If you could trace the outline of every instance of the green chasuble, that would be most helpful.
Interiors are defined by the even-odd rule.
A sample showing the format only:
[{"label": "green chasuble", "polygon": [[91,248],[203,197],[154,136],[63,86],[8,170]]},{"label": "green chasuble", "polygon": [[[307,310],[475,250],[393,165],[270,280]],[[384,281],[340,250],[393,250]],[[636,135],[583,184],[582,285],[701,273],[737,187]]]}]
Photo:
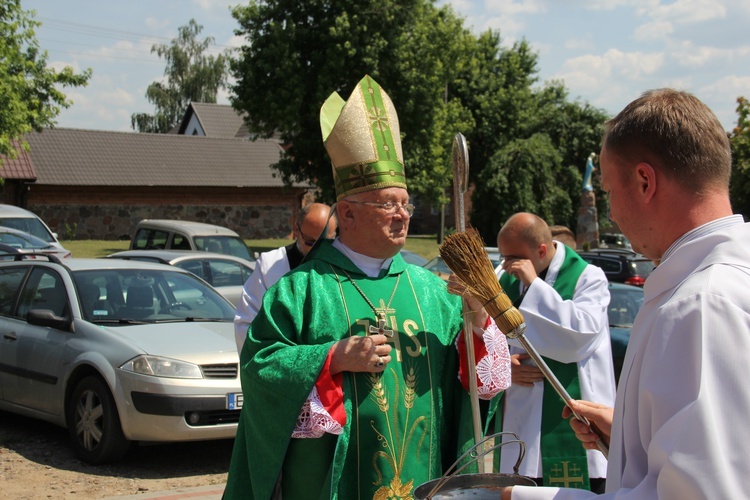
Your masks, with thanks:
[{"label": "green chasuble", "polygon": [[[544,384],[540,438],[543,477],[544,485],[571,487],[589,489],[588,462],[586,452],[577,439],[568,422],[561,417],[564,403],[550,383],[545,379]],[[572,300],[578,280],[588,264],[572,249],[564,246],[565,256],[557,277],[552,286],[563,300]],[[573,399],[580,399],[581,395],[577,363],[563,363],[549,358],[543,357],[551,371]],[[500,279],[500,284],[514,304],[520,295],[520,280],[505,272]],[[495,428],[497,433],[502,430],[502,404],[497,410]],[[490,416],[494,413],[501,396],[491,401]]]},{"label": "green chasuble", "polygon": [[[462,327],[460,298],[447,293],[445,282],[420,267],[406,265],[398,253],[378,278],[369,278],[326,240],[311,259],[285,276],[265,294],[262,308],[252,324],[240,358],[244,403],[224,498],[269,499],[282,470],[282,493],[285,500],[338,498],[343,500],[410,498],[415,487],[441,476],[471,436],[469,417],[459,434],[461,412],[466,410],[468,397],[458,380],[458,355],[454,342]],[[365,334],[377,326],[376,315],[367,300],[386,318],[386,329],[393,330],[391,360],[382,374],[344,372],[343,389],[347,420],[341,436],[326,434],[321,438],[295,439],[290,438],[303,405],[312,390],[332,344],[341,338]]]}]

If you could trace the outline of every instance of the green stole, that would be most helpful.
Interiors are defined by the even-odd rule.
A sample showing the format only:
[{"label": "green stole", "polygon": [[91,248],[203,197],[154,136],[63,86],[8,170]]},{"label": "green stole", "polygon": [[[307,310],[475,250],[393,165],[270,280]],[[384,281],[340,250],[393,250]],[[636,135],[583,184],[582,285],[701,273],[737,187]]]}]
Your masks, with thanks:
[{"label": "green stole", "polygon": [[[590,489],[588,471],[588,463],[586,451],[575,436],[567,420],[561,417],[564,403],[550,383],[545,378],[544,385],[540,444],[541,448],[543,480],[545,486],[571,487],[575,488]],[[575,251],[564,246],[565,256],[552,288],[565,300],[572,300],[577,283],[587,264]],[[573,399],[580,399],[581,395],[577,363],[563,363],[543,356],[547,365]],[[520,281],[506,272],[500,277],[500,284],[514,304],[520,295]],[[497,415],[496,429],[502,430],[502,400]]]}]

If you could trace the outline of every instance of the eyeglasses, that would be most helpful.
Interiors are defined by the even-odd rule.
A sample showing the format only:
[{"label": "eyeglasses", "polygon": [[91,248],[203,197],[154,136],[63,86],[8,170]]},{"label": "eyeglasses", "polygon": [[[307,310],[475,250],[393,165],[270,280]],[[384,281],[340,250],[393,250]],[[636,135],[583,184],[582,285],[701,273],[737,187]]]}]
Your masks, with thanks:
[{"label": "eyeglasses", "polygon": [[306,246],[311,247],[316,243],[317,239],[315,238],[310,238],[306,236],[303,232],[299,223],[296,224],[296,225],[302,241]]},{"label": "eyeglasses", "polygon": [[414,213],[416,207],[412,204],[405,204],[394,202],[385,202],[381,203],[375,202],[364,202],[353,200],[345,200],[346,202],[351,203],[363,205],[373,206],[380,209],[385,211],[388,215],[393,215],[403,208],[406,213],[410,218]]}]

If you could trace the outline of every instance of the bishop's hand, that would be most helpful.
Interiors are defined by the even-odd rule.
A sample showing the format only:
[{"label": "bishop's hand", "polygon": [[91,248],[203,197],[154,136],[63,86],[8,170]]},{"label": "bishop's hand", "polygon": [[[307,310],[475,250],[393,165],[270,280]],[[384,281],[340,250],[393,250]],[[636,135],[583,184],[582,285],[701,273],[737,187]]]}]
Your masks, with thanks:
[{"label": "bishop's hand", "polygon": [[464,285],[455,274],[451,274],[448,281],[448,292],[452,294],[460,296],[465,299],[470,312],[475,335],[481,339],[483,332],[483,328],[487,321],[488,315],[484,308],[482,303],[472,294],[468,291]]},{"label": "bishop's hand", "polygon": [[384,371],[391,358],[390,354],[392,346],[386,343],[388,339],[386,335],[377,334],[365,336],[352,336],[336,342],[332,348],[330,371],[332,375],[342,372],[360,372],[379,373]]}]

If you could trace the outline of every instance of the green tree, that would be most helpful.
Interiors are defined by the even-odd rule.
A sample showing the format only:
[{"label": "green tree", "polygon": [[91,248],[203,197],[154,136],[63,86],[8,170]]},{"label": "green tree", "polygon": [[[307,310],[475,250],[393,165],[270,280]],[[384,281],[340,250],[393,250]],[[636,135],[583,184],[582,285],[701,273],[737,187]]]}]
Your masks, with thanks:
[{"label": "green tree", "polygon": [[218,91],[227,84],[227,74],[228,58],[225,53],[215,56],[205,54],[215,42],[213,37],[197,40],[203,28],[192,18],[186,26],[178,27],[178,36],[168,44],[153,44],[151,51],[167,61],[164,74],[167,78],[165,83],[156,81],[150,84],[146,91],[146,98],[157,108],[153,115],[145,113],[134,113],[131,117],[131,125],[134,130],[141,132],[166,133],[178,124],[190,102],[216,103]]},{"label": "green tree", "polygon": [[[592,152],[599,153],[604,122],[610,118],[604,110],[596,108],[585,102],[569,100],[568,91],[560,82],[550,82],[536,94],[536,106],[531,114],[527,134],[536,133],[544,133],[549,136],[554,146],[561,154],[563,168],[557,172],[556,183],[569,194],[574,210],[567,216],[558,213],[549,223],[566,225],[575,231],[577,223],[577,210],[580,204],[582,176],[588,156]],[[600,229],[609,224],[607,216],[608,210],[607,200],[604,192],[598,189],[596,195]],[[598,176],[594,176],[594,187],[599,187]]]},{"label": "green tree", "polygon": [[47,67],[47,51],[41,50],[34,31],[41,23],[34,20],[35,12],[22,10],[19,0],[7,0],[0,3],[0,164],[3,156],[15,157],[17,153],[14,145],[19,144],[28,150],[28,146],[23,139],[23,135],[55,124],[55,119],[63,108],[68,108],[72,103],[59,88],[85,86],[91,75],[92,70],[88,69],[79,74],[75,74],[72,68],[67,66],[59,71]]},{"label": "green tree", "polygon": [[736,110],[738,115],[737,125],[729,136],[733,160],[730,193],[734,213],[741,213],[746,219],[750,218],[750,101],[744,97],[737,97],[738,106]]},{"label": "green tree", "polygon": [[[276,167],[285,182],[311,182],[321,188],[325,200],[333,199],[333,184],[330,162],[321,143],[320,130],[320,106],[334,89],[346,100],[357,81],[367,73],[377,80],[391,97],[398,111],[404,138],[417,134],[406,121],[406,102],[413,109],[419,109],[420,98],[432,92],[421,86],[410,91],[399,81],[398,58],[401,44],[421,14],[428,10],[429,2],[425,0],[344,0],[337,2],[322,0],[270,0],[264,1],[252,0],[249,5],[236,7],[232,12],[240,27],[235,33],[246,37],[247,43],[230,63],[231,71],[236,80],[231,101],[236,110],[246,112],[248,128],[259,136],[269,138],[277,133],[288,148]],[[410,139],[405,148],[405,155],[409,156],[416,142]],[[407,100],[414,95],[414,103]]]},{"label": "green tree", "polygon": [[[457,131],[467,136],[470,154],[470,179],[478,183],[480,179],[493,180],[496,191],[481,185],[475,192],[473,223],[483,219],[482,235],[493,239],[501,221],[512,213],[497,210],[544,209],[553,222],[574,226],[580,198],[582,172],[589,152],[599,150],[599,129],[606,115],[585,103],[569,102],[564,86],[553,83],[536,90],[538,57],[525,40],[504,49],[499,32],[488,31],[477,37],[470,33],[448,5],[437,8],[431,0],[306,0],[253,0],[232,11],[241,28],[235,32],[249,40],[229,66],[237,82],[231,102],[237,110],[246,112],[248,127],[262,138],[278,134],[288,149],[276,167],[285,182],[310,182],[322,189],[325,200],[333,199],[330,164],[318,134],[320,106],[334,89],[347,98],[356,81],[368,73],[386,89],[398,110],[410,191],[424,201],[438,205],[447,202],[452,180],[451,147]],[[500,198],[515,188],[516,178],[503,174],[503,161],[512,161],[515,167],[542,168],[549,175],[537,183],[519,183],[517,201],[530,201],[526,206]],[[548,198],[530,203],[535,195]]]},{"label": "green tree", "polygon": [[[527,139],[517,139],[510,142],[490,158],[486,167],[478,173],[474,201],[475,209],[472,214],[472,222],[487,243],[492,244],[502,223],[512,214],[521,211],[533,212],[551,223],[562,218],[569,217],[573,209],[571,198],[564,188],[557,183],[558,172],[563,169],[562,157],[547,134],[539,133]],[[477,206],[477,199],[482,202]]]}]

